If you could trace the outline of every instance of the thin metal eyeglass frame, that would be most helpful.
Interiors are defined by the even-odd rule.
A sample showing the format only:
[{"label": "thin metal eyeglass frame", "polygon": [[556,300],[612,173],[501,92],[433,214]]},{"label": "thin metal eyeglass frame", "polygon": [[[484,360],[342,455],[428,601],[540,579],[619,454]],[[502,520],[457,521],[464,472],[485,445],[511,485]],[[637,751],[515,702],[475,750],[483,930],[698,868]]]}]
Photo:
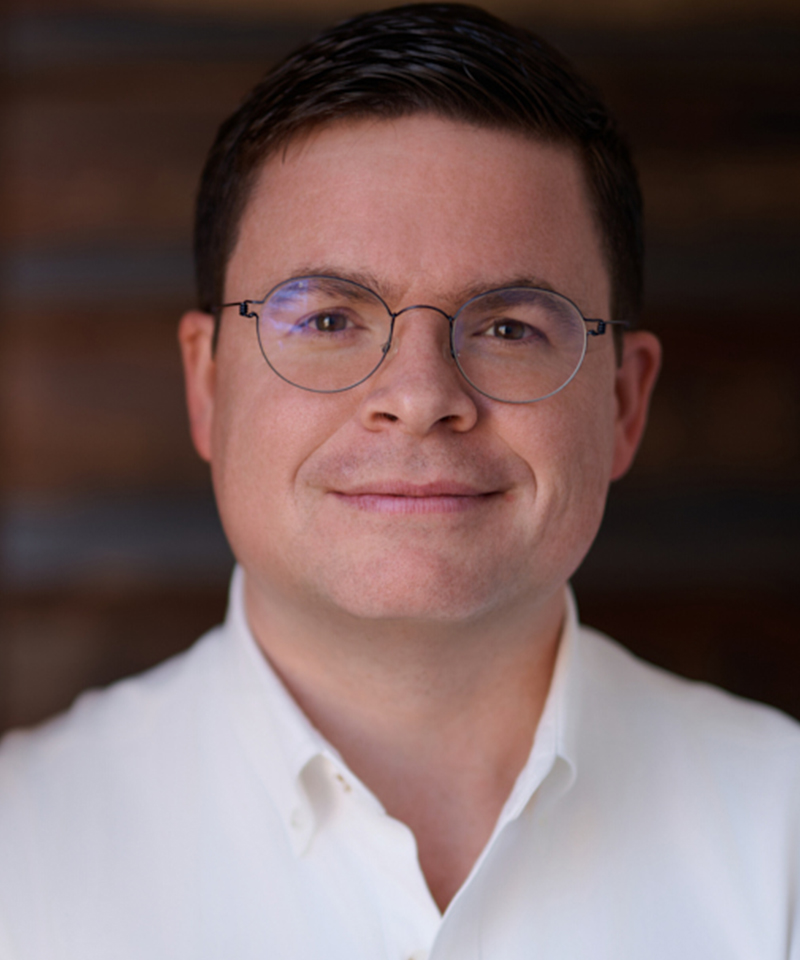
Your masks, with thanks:
[{"label": "thin metal eyeglass frame", "polygon": [[[574,379],[581,367],[585,356],[589,337],[603,336],[610,325],[628,329],[630,325],[627,321],[586,318],[575,303],[564,295],[546,288],[509,286],[490,289],[477,294],[469,299],[452,315],[435,306],[427,304],[413,304],[393,312],[380,295],[370,288],[358,282],[335,276],[313,274],[288,278],[272,287],[263,298],[229,302],[220,305],[219,309],[238,307],[240,317],[257,320],[256,329],[261,353],[271,370],[281,379],[298,389],[321,394],[332,394],[345,392],[359,386],[375,374],[383,363],[391,347],[396,319],[404,313],[419,309],[432,310],[448,320],[450,354],[460,374],[470,386],[482,395],[497,402],[520,405],[540,402],[560,392]],[[598,324],[594,330],[584,326],[585,336],[580,359],[569,378],[556,389],[540,397],[529,400],[507,400],[490,394],[473,383],[460,364],[454,342],[455,324],[460,314],[471,304],[482,297],[507,291],[523,289],[556,297],[570,305],[585,324]],[[385,309],[390,319],[389,335],[377,364],[361,379],[345,387],[326,390],[303,386],[290,380],[274,367],[263,347],[258,325],[260,318],[258,313],[250,309],[251,306],[263,306],[279,288],[294,282],[317,279],[344,283],[362,290],[374,297]]]}]

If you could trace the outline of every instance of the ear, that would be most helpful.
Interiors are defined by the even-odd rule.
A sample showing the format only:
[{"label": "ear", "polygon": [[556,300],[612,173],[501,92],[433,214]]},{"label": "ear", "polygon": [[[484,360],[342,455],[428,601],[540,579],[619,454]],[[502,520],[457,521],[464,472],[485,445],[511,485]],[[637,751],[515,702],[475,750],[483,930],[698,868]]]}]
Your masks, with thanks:
[{"label": "ear", "polygon": [[216,378],[216,366],[213,352],[214,318],[209,314],[194,310],[184,314],[179,325],[178,336],[183,362],[186,398],[192,439],[198,454],[208,462],[211,457],[211,439],[214,409]]},{"label": "ear", "polygon": [[615,443],[611,477],[614,481],[624,475],[631,465],[645,428],[650,400],[661,363],[661,345],[656,336],[648,331],[633,331],[624,335],[622,360],[616,371],[615,392],[616,404]]}]

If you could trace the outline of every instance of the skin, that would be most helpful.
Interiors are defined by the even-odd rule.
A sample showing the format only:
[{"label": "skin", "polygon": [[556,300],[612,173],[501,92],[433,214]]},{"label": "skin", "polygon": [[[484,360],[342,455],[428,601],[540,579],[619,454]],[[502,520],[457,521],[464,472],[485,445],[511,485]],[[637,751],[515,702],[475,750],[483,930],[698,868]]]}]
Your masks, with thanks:
[{"label": "skin", "polygon": [[[260,354],[254,328],[234,310],[225,311],[216,355],[212,351],[213,318],[195,311],[184,315],[180,328],[192,436],[199,454],[210,462],[220,514],[234,552],[246,573],[246,610],[256,639],[304,711],[391,813],[413,829],[426,882],[441,909],[453,898],[485,845],[529,750],[550,682],[563,617],[565,584],[585,555],[599,527],[609,483],[628,469],[640,439],[660,357],[658,342],[649,332],[626,333],[622,363],[616,364],[611,336],[592,338],[580,373],[563,391],[543,402],[517,406],[486,399],[463,381],[447,352],[447,322],[431,309],[410,310],[398,320],[392,352],[375,376],[350,391],[327,396],[300,390],[275,377]],[[428,303],[452,314],[470,294],[530,277],[571,298],[587,317],[609,317],[610,279],[578,162],[568,149],[423,114],[394,121],[343,122],[315,129],[266,162],[247,207],[227,274],[225,301],[259,298],[284,278],[311,273],[334,274],[367,282],[394,309]]]}]

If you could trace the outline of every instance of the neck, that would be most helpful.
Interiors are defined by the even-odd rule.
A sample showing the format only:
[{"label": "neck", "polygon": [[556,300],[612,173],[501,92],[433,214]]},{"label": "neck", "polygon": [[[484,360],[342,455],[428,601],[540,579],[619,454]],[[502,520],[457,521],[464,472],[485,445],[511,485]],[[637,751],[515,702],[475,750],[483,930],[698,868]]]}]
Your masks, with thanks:
[{"label": "neck", "polygon": [[495,611],[467,623],[449,624],[397,620],[365,622],[334,610],[316,610],[309,605],[282,604],[254,589],[248,578],[245,589],[247,615],[259,645],[309,720],[338,751],[356,775],[376,794],[390,815],[407,824],[415,835],[423,872],[436,902],[443,909],[462,884],[492,832],[504,804],[528,756],[551,681],[565,605],[563,588],[541,602],[517,610]]}]

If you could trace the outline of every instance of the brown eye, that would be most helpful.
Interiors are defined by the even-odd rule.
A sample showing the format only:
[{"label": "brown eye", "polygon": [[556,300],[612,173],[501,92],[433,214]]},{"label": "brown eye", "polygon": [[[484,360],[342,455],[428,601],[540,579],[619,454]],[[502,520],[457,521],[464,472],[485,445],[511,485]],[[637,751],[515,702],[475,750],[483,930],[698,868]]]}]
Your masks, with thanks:
[{"label": "brown eye", "polygon": [[529,325],[520,321],[510,320],[505,320],[494,323],[488,328],[487,333],[489,336],[508,341],[525,339],[536,333]]},{"label": "brown eye", "polygon": [[343,314],[329,313],[321,313],[315,315],[308,321],[308,325],[320,332],[330,333],[343,331],[348,327],[348,320]]}]

